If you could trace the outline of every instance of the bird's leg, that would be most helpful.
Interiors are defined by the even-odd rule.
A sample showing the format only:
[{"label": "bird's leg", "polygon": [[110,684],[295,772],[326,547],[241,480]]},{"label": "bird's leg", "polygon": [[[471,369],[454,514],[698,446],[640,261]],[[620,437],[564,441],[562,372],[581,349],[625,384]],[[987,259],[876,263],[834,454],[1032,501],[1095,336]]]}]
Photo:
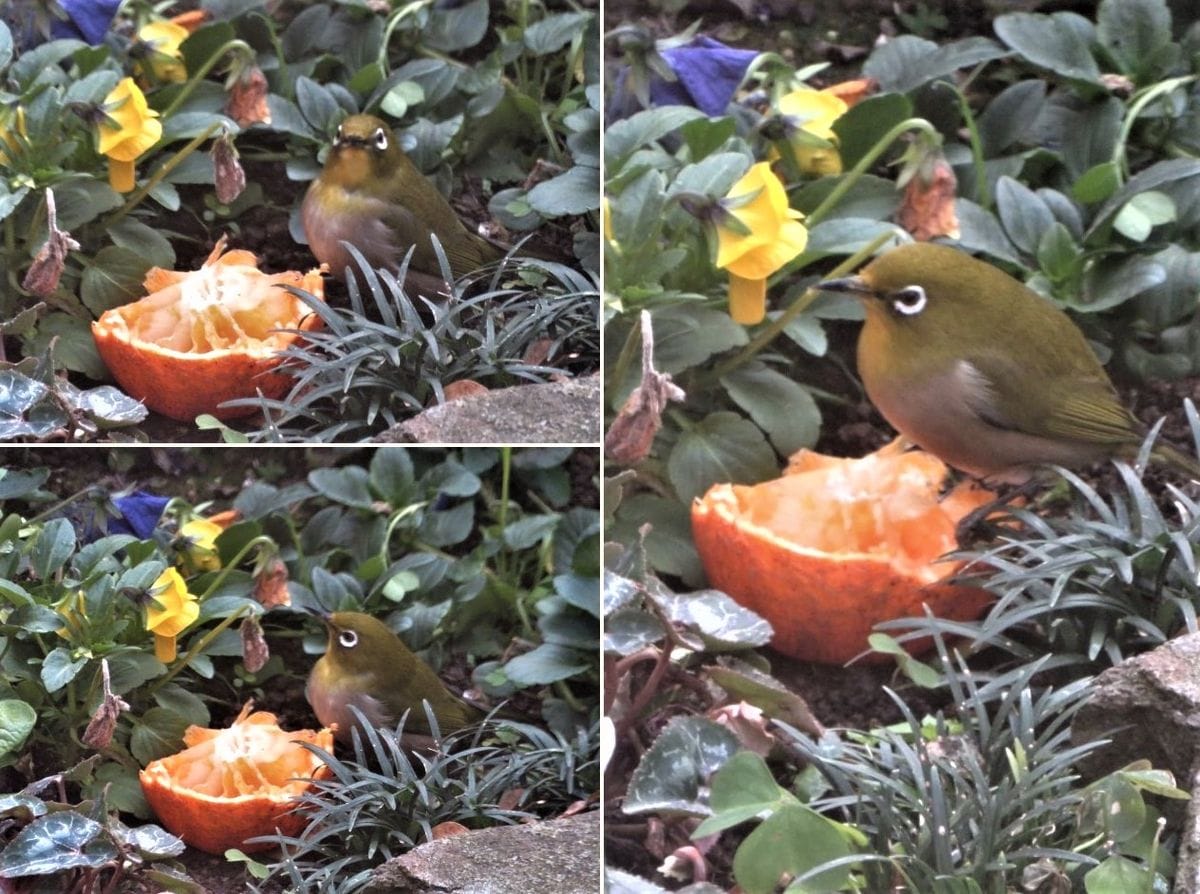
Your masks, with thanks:
[{"label": "bird's leg", "polygon": [[[956,525],[955,535],[960,548],[976,540],[990,540],[995,539],[991,524],[986,524],[991,517],[1011,505],[1031,496],[1042,486],[1036,477],[1031,477],[1019,484],[1004,483],[998,488],[996,498],[967,513]],[[985,487],[989,482],[985,479],[978,482]]]}]

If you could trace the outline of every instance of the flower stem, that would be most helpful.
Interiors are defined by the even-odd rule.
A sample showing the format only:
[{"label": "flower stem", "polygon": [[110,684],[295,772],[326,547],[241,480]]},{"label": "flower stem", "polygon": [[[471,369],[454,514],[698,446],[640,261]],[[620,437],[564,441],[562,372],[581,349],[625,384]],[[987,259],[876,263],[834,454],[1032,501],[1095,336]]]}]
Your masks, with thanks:
[{"label": "flower stem", "polygon": [[236,50],[242,52],[249,58],[254,59],[254,51],[245,41],[238,39],[232,39],[215,50],[196,72],[191,75],[188,81],[165,109],[160,111],[161,118],[165,120],[186,100],[212,69],[219,60],[227,51]]},{"label": "flower stem", "polygon": [[812,228],[826,215],[832,211],[840,200],[891,145],[897,139],[908,131],[921,131],[940,141],[941,135],[931,123],[922,118],[911,118],[900,122],[891,128],[856,164],[837,184],[813,212],[806,216],[804,223],[806,227]]},{"label": "flower stem", "polygon": [[123,206],[102,223],[105,229],[111,228],[141,203],[152,190],[187,157],[225,125],[223,121],[217,121],[179,150],[153,173],[145,183],[133,193]]}]

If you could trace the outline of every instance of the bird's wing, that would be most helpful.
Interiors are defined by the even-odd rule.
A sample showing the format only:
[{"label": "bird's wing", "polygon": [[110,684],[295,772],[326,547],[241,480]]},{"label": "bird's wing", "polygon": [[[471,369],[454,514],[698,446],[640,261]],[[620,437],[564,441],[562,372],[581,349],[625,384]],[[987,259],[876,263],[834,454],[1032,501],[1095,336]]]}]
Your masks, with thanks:
[{"label": "bird's wing", "polygon": [[[1044,367],[1032,370],[1014,362],[1010,357],[990,352],[981,352],[964,361],[959,377],[971,387],[964,389],[970,406],[986,422],[997,427],[1047,437],[1098,444],[1129,442],[1136,429],[1135,420],[1122,405],[1107,379],[1091,375],[1077,376],[1070,371]],[[1037,398],[1018,386],[1018,381],[1035,381],[1040,393]]]}]

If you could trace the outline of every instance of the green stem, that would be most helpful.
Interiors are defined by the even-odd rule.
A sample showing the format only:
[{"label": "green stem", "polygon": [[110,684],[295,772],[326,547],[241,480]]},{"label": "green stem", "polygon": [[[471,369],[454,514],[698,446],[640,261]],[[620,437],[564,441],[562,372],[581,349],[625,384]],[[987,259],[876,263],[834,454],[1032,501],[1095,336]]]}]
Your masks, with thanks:
[{"label": "green stem", "polygon": [[[500,502],[497,519],[502,542],[506,528],[508,513],[508,502],[510,494],[512,451],[512,446],[502,446],[500,450],[501,460],[501,473]],[[507,581],[510,564],[508,551],[502,549],[498,556],[499,567],[498,572],[501,579]]]},{"label": "green stem", "polygon": [[392,36],[396,28],[405,18],[418,12],[424,7],[432,5],[432,0],[416,0],[403,7],[396,13],[389,17],[380,45],[378,62],[385,74],[390,73],[388,62],[387,50]]},{"label": "green stem", "polygon": [[205,131],[190,141],[154,172],[146,182],[131,195],[124,205],[103,222],[103,226],[106,230],[119,222],[141,203],[154,188],[186,158],[214,134],[225,126],[224,122],[218,121],[209,126]]},{"label": "green stem", "polygon": [[29,525],[38,523],[45,519],[54,515],[70,504],[92,492],[95,486],[87,486],[45,509],[36,515],[26,519],[25,524]]},{"label": "green stem", "polygon": [[230,562],[226,563],[216,575],[203,593],[198,595],[197,599],[202,601],[214,593],[232,571],[238,566],[251,550],[259,546],[267,545],[276,550],[274,542],[271,538],[265,535],[259,535],[246,543]]},{"label": "green stem", "polygon": [[[793,319],[809,307],[820,293],[815,287],[809,287],[788,308],[769,324],[758,331],[752,339],[735,354],[706,373],[699,376],[693,389],[699,391],[750,360],[777,337]],[[854,269],[892,237],[893,233],[883,233],[846,259],[831,271],[828,278],[836,278]]]},{"label": "green stem", "polygon": [[609,397],[611,395],[611,387],[623,381],[629,366],[640,353],[641,339],[640,313],[627,334],[610,374],[603,377],[606,389],[610,389]]},{"label": "green stem", "polygon": [[588,708],[575,696],[563,680],[558,680],[552,686],[553,690],[569,705],[571,709],[579,714],[585,714]]},{"label": "green stem", "polygon": [[991,209],[991,198],[988,186],[982,142],[979,132],[978,125],[963,90],[953,85],[947,85],[955,94],[968,132],[972,155],[975,177],[975,199],[978,204],[987,209]]},{"label": "green stem", "polygon": [[910,118],[896,124],[874,145],[838,183],[812,213],[806,216],[805,225],[811,229],[827,214],[834,209],[840,200],[891,145],[895,140],[908,131],[921,131],[939,140],[942,136],[931,123],[921,118]]},{"label": "green stem", "polygon": [[188,81],[165,109],[160,111],[160,117],[164,120],[168,119],[176,110],[192,93],[227,51],[236,50],[243,52],[250,59],[254,59],[254,51],[245,41],[238,39],[232,39],[221,46],[203,63],[197,71],[191,74]]}]

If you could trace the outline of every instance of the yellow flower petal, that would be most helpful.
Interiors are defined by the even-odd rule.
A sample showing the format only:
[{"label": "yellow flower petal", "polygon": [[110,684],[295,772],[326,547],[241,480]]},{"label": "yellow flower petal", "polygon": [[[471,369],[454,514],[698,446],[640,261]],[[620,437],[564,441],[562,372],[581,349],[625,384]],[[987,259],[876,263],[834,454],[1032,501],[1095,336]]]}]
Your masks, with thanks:
[{"label": "yellow flower petal", "polygon": [[150,46],[153,52],[145,61],[145,65],[158,81],[170,83],[186,82],[187,75],[179,45],[190,35],[186,28],[168,20],[160,20],[147,23],[138,32],[138,39]]},{"label": "yellow flower petal", "polygon": [[132,78],[126,77],[119,82],[116,88],[106,97],[104,105],[105,111],[117,126],[113,127],[106,122],[101,122],[98,127],[99,134],[98,151],[113,160],[133,162],[162,138],[162,126],[156,111],[149,109],[145,96]]},{"label": "yellow flower petal", "polygon": [[176,658],[177,654],[176,637],[172,636],[166,636],[155,634],[155,657],[164,664],[171,664]]},{"label": "yellow flower petal", "polygon": [[829,140],[836,139],[832,127],[834,122],[847,111],[848,105],[840,98],[831,94],[807,88],[801,88],[786,95],[779,100],[778,107],[781,113],[794,119],[794,125],[812,135]]},{"label": "yellow flower petal", "polygon": [[729,312],[734,322],[743,325],[755,325],[765,318],[766,300],[766,279],[746,279],[731,273],[729,284]]},{"label": "yellow flower petal", "polygon": [[152,588],[152,600],[147,606],[146,629],[157,636],[174,637],[181,633],[196,620],[199,614],[199,606],[195,596],[188,591],[186,583],[176,568],[170,566],[159,576]]},{"label": "yellow flower petal", "polygon": [[133,161],[121,161],[109,159],[109,181],[113,190],[119,193],[124,193],[132,191],[136,185],[135,170],[135,165]]}]

